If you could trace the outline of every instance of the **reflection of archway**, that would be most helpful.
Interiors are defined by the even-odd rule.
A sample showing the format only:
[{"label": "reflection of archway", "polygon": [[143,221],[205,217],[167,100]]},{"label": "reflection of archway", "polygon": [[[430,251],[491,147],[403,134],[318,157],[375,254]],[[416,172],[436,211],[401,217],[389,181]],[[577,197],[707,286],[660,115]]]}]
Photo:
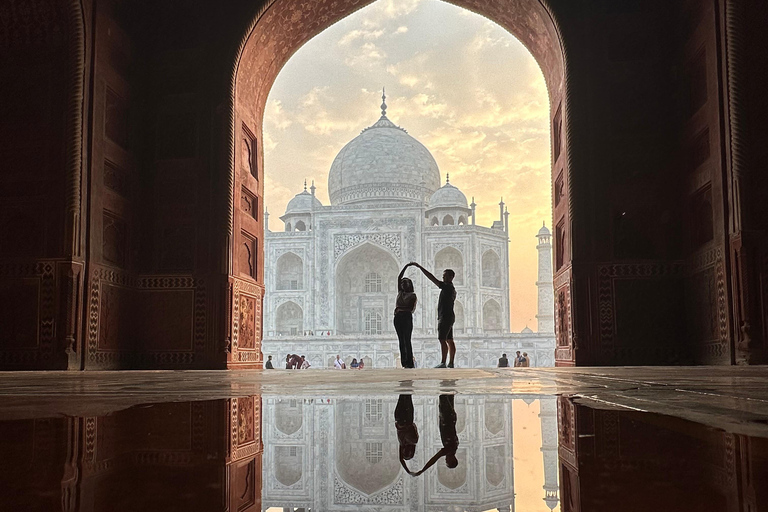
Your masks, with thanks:
[{"label": "reflection of archway", "polygon": [[397,260],[384,249],[367,242],[343,256],[336,269],[336,324],[338,333],[360,333],[377,334],[391,330],[389,322],[385,322],[386,314],[394,305],[390,303],[396,295],[396,278],[399,270]]},{"label": "reflection of archway", "polygon": [[275,465],[275,477],[283,486],[291,486],[300,480],[302,475],[302,458],[303,446],[276,446],[274,455]]},{"label": "reflection of archway", "polygon": [[303,261],[298,255],[288,252],[279,257],[276,264],[276,290],[294,290],[303,289]]},{"label": "reflection of archway", "polygon": [[497,288],[501,288],[501,268],[500,259],[496,252],[488,249],[482,256],[482,286]]},{"label": "reflection of archway", "polygon": [[339,477],[346,484],[368,495],[381,491],[394,483],[401,471],[398,455],[398,444],[390,442],[380,443],[381,439],[385,438],[391,416],[392,410],[385,410],[380,400],[366,400],[364,401],[339,401],[336,406],[336,422],[334,432],[336,439],[335,462]]},{"label": "reflection of archway", "polygon": [[456,249],[452,247],[445,247],[435,255],[435,271],[439,277],[444,269],[451,269],[455,271],[454,284],[461,287],[464,283],[464,270],[462,254]]},{"label": "reflection of archway", "polygon": [[303,422],[303,404],[300,400],[294,399],[288,399],[286,400],[280,400],[274,405],[275,423],[275,427],[281,432],[287,435],[293,435],[301,429]]},{"label": "reflection of archway", "polygon": [[282,304],[276,309],[275,320],[276,324],[275,329],[278,334],[287,335],[300,335],[303,330],[303,310],[299,305],[290,301]]},{"label": "reflection of archway", "polygon": [[502,329],[502,316],[500,303],[493,299],[489,299],[483,306],[483,332],[500,332]]}]

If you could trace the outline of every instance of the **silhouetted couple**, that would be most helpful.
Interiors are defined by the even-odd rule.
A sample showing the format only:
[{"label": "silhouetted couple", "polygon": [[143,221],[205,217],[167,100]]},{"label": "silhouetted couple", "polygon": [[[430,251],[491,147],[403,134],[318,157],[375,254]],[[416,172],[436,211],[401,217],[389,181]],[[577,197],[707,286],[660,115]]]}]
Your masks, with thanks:
[{"label": "silhouetted couple", "polygon": [[398,277],[398,293],[394,315],[394,326],[398,336],[402,363],[404,368],[414,368],[413,354],[411,339],[413,327],[412,313],[415,309],[417,301],[412,280],[403,276],[408,266],[414,266],[420,269],[428,279],[441,289],[438,301],[438,323],[437,328],[441,351],[441,363],[435,368],[453,368],[456,350],[453,337],[453,325],[455,321],[454,304],[456,296],[456,291],[453,282],[456,273],[451,269],[445,269],[443,273],[443,280],[438,280],[433,274],[417,263],[409,262],[401,271]]},{"label": "silhouetted couple", "polygon": [[456,454],[459,444],[456,426],[457,417],[454,405],[454,395],[440,395],[438,408],[439,412],[439,430],[443,446],[425,465],[419,472],[412,472],[407,466],[405,461],[410,460],[414,457],[417,443],[419,439],[418,430],[414,422],[414,409],[411,395],[400,394],[395,411],[395,419],[399,445],[399,460],[404,469],[412,476],[417,476],[422,474],[438,461],[441,457],[445,457],[446,466],[452,469],[458,467],[458,461]]}]

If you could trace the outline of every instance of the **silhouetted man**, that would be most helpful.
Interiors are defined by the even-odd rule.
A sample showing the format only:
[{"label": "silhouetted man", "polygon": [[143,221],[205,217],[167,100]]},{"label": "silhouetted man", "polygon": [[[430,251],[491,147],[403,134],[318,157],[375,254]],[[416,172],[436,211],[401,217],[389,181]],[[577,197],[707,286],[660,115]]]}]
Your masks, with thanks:
[{"label": "silhouetted man", "polygon": [[516,353],[514,361],[514,367],[520,367],[521,365],[521,360],[522,358],[521,353],[520,351],[516,351]]},{"label": "silhouetted man", "polygon": [[498,364],[498,368],[509,367],[509,361],[508,361],[506,353],[503,353],[501,358],[499,358]]},{"label": "silhouetted man", "polygon": [[457,417],[454,404],[454,395],[443,394],[439,396],[439,425],[440,435],[443,446],[427,463],[423,469],[412,475],[417,476],[422,474],[433,465],[444,455],[446,459],[446,466],[451,469],[458,467],[458,460],[456,455],[459,445],[459,439],[456,430],[456,425]]},{"label": "silhouetted man", "polygon": [[450,353],[450,357],[447,367],[453,368],[456,349],[453,338],[453,325],[455,321],[454,303],[456,296],[456,291],[452,282],[455,276],[455,272],[451,269],[445,269],[443,273],[443,281],[439,280],[431,273],[422,266],[414,262],[410,263],[420,269],[428,279],[441,289],[438,301],[438,337],[441,347],[441,363],[435,368],[446,368],[446,359]]},{"label": "silhouetted man", "polygon": [[268,360],[265,364],[265,369],[274,369],[272,362],[272,355],[268,356]]}]

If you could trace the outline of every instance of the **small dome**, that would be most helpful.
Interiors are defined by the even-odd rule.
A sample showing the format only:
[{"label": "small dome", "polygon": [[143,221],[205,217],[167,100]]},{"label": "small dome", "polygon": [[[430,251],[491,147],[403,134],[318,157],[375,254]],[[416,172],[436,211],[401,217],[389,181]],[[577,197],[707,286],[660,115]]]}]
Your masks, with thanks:
[{"label": "small dome", "polygon": [[322,203],[314,196],[306,190],[303,191],[290,200],[286,208],[286,214],[295,213],[299,213],[310,212],[313,208],[313,204],[315,209],[322,207]]},{"label": "small dome", "polygon": [[521,333],[526,334],[532,334],[534,333],[527,325],[521,332]]},{"label": "small dome", "polygon": [[544,223],[542,227],[539,231],[537,235],[538,236],[550,236],[551,234],[548,228],[547,229]]},{"label": "small dome", "polygon": [[452,185],[446,179],[446,184],[442,187],[433,193],[429,200],[429,208],[448,207],[468,208],[467,197],[456,187]]}]

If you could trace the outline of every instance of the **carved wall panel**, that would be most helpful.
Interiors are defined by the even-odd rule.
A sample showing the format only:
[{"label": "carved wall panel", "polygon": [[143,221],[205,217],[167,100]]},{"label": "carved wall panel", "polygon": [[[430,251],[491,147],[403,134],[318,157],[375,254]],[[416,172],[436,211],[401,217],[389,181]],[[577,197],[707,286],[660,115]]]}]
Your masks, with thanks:
[{"label": "carved wall panel", "polygon": [[679,341],[685,337],[680,320],[683,316],[682,264],[619,264],[598,266],[599,335],[600,339],[598,351],[593,356],[598,364],[670,364],[679,363],[687,354],[686,347]]},{"label": "carved wall panel", "polygon": [[124,221],[112,213],[105,211],[103,215],[103,228],[102,241],[103,239],[102,253],[105,261],[112,263],[120,267],[125,267],[127,263],[128,253],[128,232],[126,224]]},{"label": "carved wall panel", "polygon": [[[231,286],[232,294],[231,300],[232,308],[230,312],[231,330],[231,340],[229,344],[227,363],[228,367],[235,367],[260,368],[262,363],[261,346],[263,322],[262,310],[264,290],[263,285],[241,279],[234,279]],[[242,311],[243,307],[247,307],[247,311]]]}]

